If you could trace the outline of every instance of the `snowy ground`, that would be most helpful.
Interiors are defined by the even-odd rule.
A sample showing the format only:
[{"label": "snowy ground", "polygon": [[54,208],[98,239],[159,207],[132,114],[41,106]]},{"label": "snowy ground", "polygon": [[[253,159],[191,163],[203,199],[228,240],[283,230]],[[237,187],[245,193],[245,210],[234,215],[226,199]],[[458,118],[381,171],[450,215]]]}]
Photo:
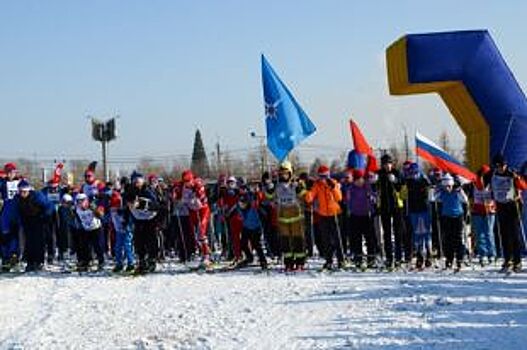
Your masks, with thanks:
[{"label": "snowy ground", "polygon": [[275,273],[267,275],[241,271],[213,274],[177,273],[167,270],[141,277],[122,277],[80,276],[51,273],[30,276],[6,277],[0,275],[0,349],[103,349],[348,349],[352,348],[401,349],[495,349],[524,349],[527,345],[527,274],[523,273],[506,277],[495,272],[497,267],[484,270],[466,270],[457,275],[433,272],[415,273],[363,273],[341,272],[332,274],[308,273],[291,276]]}]

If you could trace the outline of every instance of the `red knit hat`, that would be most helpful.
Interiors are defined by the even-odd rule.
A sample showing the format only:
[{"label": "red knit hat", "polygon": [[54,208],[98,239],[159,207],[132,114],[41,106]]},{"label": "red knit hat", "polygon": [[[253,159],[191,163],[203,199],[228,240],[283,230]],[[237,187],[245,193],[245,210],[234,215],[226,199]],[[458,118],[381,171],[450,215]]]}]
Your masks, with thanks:
[{"label": "red knit hat", "polygon": [[185,182],[189,182],[193,180],[194,176],[191,170],[190,169],[186,169],[188,170],[183,171],[182,176],[182,181]]},{"label": "red knit hat", "polygon": [[325,165],[320,165],[317,172],[319,176],[329,176],[330,174],[330,168]]},{"label": "red knit hat", "polygon": [[4,171],[7,173],[12,171],[17,170],[16,164],[11,162],[4,164]]},{"label": "red knit hat", "polygon": [[481,166],[480,171],[482,175],[484,175],[488,174],[491,170],[492,169],[488,166],[490,165],[485,164]]},{"label": "red knit hat", "polygon": [[365,174],[364,170],[360,169],[355,169],[353,172],[353,178],[356,179],[363,178]]}]

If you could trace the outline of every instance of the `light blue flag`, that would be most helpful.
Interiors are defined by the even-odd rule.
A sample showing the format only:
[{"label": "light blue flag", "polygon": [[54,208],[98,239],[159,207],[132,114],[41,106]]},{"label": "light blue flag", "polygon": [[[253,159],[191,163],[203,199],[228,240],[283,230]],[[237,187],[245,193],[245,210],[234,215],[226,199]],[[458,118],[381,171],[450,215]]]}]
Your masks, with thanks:
[{"label": "light blue flag", "polygon": [[264,96],[267,136],[267,145],[269,149],[281,163],[293,149],[301,142],[316,131],[316,127],[311,121],[285,85],[280,79],[264,56],[262,55],[261,59],[262,63],[262,75]]}]

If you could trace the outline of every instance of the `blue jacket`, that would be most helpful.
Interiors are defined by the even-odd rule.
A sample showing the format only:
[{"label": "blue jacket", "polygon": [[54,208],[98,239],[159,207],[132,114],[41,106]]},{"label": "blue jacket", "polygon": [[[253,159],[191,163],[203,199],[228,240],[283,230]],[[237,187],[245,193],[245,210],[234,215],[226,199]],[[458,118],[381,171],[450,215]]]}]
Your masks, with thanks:
[{"label": "blue jacket", "polygon": [[253,206],[248,207],[250,208],[244,209],[238,208],[238,210],[242,218],[243,222],[243,227],[250,230],[257,230],[261,229],[262,225],[257,211]]},{"label": "blue jacket", "polygon": [[463,205],[466,201],[466,197],[461,189],[457,190],[450,192],[441,189],[437,197],[438,200],[441,204],[441,216],[452,217],[458,217],[463,215]]},{"label": "blue jacket", "polygon": [[1,211],[0,233],[4,232],[8,232],[13,224],[15,224],[18,220],[16,209],[15,197],[18,192],[18,179],[13,180],[9,186],[7,179],[0,179],[0,197],[3,201],[3,207]]},{"label": "blue jacket", "polygon": [[54,207],[40,191],[31,191],[29,195],[26,199],[21,198],[20,195],[15,196],[14,200],[16,204],[16,214],[19,221],[23,227],[29,224],[42,221],[51,216],[54,210]]}]

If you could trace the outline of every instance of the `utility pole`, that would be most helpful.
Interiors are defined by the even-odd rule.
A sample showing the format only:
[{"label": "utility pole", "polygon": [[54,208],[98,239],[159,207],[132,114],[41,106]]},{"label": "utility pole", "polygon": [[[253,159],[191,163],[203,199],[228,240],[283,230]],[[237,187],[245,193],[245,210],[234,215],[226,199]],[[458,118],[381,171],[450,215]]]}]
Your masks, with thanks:
[{"label": "utility pole", "polygon": [[221,152],[219,140],[217,140],[216,147],[217,164],[217,168],[218,174],[219,176],[222,172],[221,161]]},{"label": "utility pole", "polygon": [[408,137],[407,129],[405,125],[403,125],[404,135],[405,154],[406,160],[409,160],[410,156],[409,142]]},{"label": "utility pole", "polygon": [[259,144],[260,149],[261,167],[261,174],[262,174],[267,170],[268,170],[269,165],[268,165],[266,141],[266,137],[265,136],[256,134],[256,132],[252,131],[251,130],[250,135],[251,137],[260,141]]},{"label": "utility pole", "polygon": [[96,141],[101,142],[102,150],[102,158],[104,178],[105,181],[109,181],[109,171],[107,163],[107,147],[109,142],[116,139],[117,135],[116,130],[116,118],[112,118],[105,122],[100,121],[94,118],[91,118],[92,126],[92,138]]}]

